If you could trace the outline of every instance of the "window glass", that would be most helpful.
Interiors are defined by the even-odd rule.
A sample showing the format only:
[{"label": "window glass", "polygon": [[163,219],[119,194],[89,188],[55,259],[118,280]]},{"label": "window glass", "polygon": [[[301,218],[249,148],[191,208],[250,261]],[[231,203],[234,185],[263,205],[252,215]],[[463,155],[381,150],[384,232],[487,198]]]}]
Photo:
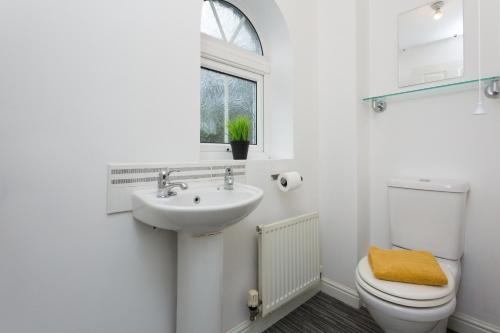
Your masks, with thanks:
[{"label": "window glass", "polygon": [[260,40],[254,27],[245,15],[237,8],[228,2],[221,0],[205,0],[203,4],[201,27],[201,32],[222,40],[241,48],[262,55],[263,53]]},{"label": "window glass", "polygon": [[210,2],[204,2],[204,4],[202,10],[201,28],[201,32],[219,39],[222,39],[222,35],[220,34],[220,30],[217,23],[214,13],[210,5],[206,6]]},{"label": "window glass", "polygon": [[257,82],[226,74],[205,68],[201,68],[201,106],[200,143],[216,143],[220,144],[229,143],[229,139],[226,127],[227,121],[241,115],[249,117],[252,121],[252,131],[249,140],[252,145],[257,145]]},{"label": "window glass", "polygon": [[233,44],[244,49],[260,54],[262,54],[261,44],[258,38],[257,40],[253,26],[246,20],[239,32],[233,41]]}]

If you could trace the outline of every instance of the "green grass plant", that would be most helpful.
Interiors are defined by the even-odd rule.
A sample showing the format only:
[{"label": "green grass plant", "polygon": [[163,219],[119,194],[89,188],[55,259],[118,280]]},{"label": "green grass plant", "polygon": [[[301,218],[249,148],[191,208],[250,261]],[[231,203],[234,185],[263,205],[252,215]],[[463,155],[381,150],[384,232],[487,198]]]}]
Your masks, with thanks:
[{"label": "green grass plant", "polygon": [[246,116],[238,116],[233,119],[229,120],[227,124],[229,135],[231,141],[249,141],[249,138],[251,131],[252,122],[250,118]]}]

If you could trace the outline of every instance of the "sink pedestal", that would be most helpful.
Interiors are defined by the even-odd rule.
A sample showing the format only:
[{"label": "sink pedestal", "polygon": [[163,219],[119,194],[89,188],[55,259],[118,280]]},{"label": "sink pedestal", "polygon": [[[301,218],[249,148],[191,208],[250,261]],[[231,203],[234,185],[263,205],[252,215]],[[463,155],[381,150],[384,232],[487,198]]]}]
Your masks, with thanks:
[{"label": "sink pedestal", "polygon": [[178,256],[177,297],[177,333],[222,333],[222,292],[223,270],[223,238],[221,233],[205,236],[195,236],[182,232],[178,232]]}]

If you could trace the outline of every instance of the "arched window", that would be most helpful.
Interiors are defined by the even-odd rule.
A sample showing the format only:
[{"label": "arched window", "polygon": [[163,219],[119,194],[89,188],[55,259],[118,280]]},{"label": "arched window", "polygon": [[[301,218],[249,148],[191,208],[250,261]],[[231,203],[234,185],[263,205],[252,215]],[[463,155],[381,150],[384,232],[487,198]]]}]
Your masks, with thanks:
[{"label": "arched window", "polygon": [[229,151],[229,138],[226,126],[227,121],[234,117],[242,115],[247,116],[252,120],[252,132],[250,138],[251,150],[263,151],[264,131],[263,127],[264,99],[263,90],[265,75],[269,73],[269,65],[263,54],[263,47],[257,32],[249,18],[239,9],[228,1],[220,0],[205,0],[203,4],[200,30],[201,34],[201,66],[200,85],[201,89],[200,122],[200,141],[203,151]]},{"label": "arched window", "polygon": [[205,0],[203,4],[201,26],[201,32],[213,37],[217,38],[236,46],[258,54],[263,55],[261,42],[254,27],[248,18],[237,8],[226,1],[216,0]]}]

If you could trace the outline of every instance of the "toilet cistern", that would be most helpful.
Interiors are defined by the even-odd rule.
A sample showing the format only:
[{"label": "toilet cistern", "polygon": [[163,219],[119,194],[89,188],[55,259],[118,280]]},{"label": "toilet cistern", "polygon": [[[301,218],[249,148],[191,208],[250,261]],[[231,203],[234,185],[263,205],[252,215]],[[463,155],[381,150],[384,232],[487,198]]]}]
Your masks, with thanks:
[{"label": "toilet cistern", "polygon": [[185,191],[188,187],[187,184],[182,182],[176,183],[170,183],[170,174],[176,172],[180,172],[180,170],[176,169],[171,170],[167,168],[159,171],[158,187],[158,191],[157,196],[160,198],[168,198],[177,195],[177,192],[173,191],[174,188],[178,187]]}]

